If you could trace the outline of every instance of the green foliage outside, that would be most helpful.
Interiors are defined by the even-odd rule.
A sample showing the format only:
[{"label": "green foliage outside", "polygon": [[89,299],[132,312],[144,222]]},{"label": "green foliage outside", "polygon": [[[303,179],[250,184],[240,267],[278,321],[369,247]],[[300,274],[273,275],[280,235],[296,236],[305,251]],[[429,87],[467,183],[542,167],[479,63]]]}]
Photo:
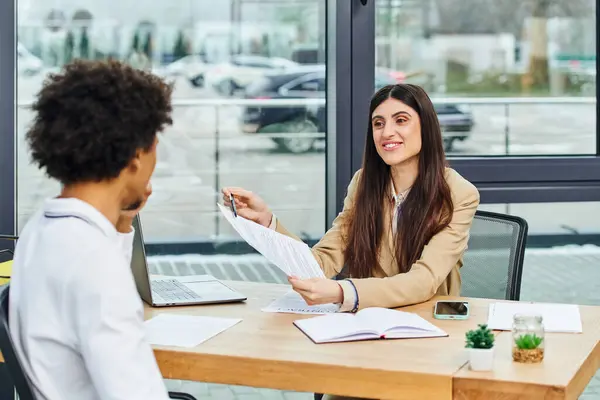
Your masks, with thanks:
[{"label": "green foliage outside", "polygon": [[176,41],[173,52],[174,59],[175,61],[180,59],[188,55],[189,55],[189,53],[187,43],[185,38],[184,37],[183,32],[180,31],[176,40]]}]

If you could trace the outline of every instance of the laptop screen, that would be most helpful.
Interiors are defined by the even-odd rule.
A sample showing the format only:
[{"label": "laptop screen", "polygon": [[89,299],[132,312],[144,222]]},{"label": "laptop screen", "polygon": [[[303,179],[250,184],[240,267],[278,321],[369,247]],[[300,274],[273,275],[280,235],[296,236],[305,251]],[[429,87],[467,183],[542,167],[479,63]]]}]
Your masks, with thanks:
[{"label": "laptop screen", "polygon": [[150,285],[149,274],[145,250],[141,223],[139,213],[133,220],[134,237],[131,262],[131,267],[138,292],[143,300],[148,304],[152,305],[151,289]]}]

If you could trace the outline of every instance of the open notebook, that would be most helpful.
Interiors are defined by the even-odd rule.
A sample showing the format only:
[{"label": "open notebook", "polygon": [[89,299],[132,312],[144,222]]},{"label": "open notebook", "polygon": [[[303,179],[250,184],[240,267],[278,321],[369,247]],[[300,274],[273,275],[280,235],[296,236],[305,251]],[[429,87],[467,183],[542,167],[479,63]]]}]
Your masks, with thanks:
[{"label": "open notebook", "polygon": [[383,339],[420,338],[449,336],[445,332],[416,314],[389,309],[373,307],[361,310],[355,314],[339,313],[294,321],[295,325],[316,343],[320,343]]}]

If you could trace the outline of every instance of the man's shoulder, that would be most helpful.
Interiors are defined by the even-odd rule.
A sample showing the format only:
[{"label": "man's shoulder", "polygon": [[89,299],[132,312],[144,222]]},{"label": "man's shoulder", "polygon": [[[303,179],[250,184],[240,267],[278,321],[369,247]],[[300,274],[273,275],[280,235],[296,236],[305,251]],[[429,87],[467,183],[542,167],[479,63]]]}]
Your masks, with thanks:
[{"label": "man's shoulder", "polygon": [[[88,223],[77,218],[47,218],[42,210],[32,214],[22,231],[17,242],[15,258],[19,259],[25,253],[28,259],[37,259],[43,262],[65,261],[76,259],[92,252],[98,247],[106,246],[108,238]],[[63,265],[67,269],[70,265]]]},{"label": "man's shoulder", "polygon": [[106,236],[102,231],[85,221],[77,218],[60,218],[54,219],[44,218],[43,214],[32,217],[25,228],[17,246],[16,260],[20,259],[21,254],[33,254],[33,256],[22,257],[41,264],[38,268],[45,268],[50,271],[61,274],[64,283],[78,284],[83,280],[91,284],[104,281],[106,274],[111,275],[115,268],[120,269],[125,262],[125,258],[122,253],[117,240]]}]

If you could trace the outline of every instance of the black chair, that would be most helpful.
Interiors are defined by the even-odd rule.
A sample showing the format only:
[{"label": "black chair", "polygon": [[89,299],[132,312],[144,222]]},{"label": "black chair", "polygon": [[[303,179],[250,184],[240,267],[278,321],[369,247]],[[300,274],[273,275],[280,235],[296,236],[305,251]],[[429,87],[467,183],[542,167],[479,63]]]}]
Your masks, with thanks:
[{"label": "black chair", "polygon": [[[1,351],[8,369],[9,374],[12,380],[16,390],[19,396],[19,400],[35,400],[31,383],[26,375],[14,349],[14,345],[10,336],[8,319],[9,307],[9,285],[0,286],[0,351]],[[196,400],[194,396],[185,393],[173,392],[169,392],[170,399],[191,400]]]},{"label": "black chair", "polygon": [[[0,249],[0,264],[6,261],[8,261],[12,259],[14,255],[13,251],[10,249]],[[2,241],[14,241],[18,240],[18,237],[13,235],[8,235],[0,234],[0,247],[5,247],[3,246],[2,245]],[[0,276],[0,278],[8,279],[11,277],[7,276]]]},{"label": "black chair", "polygon": [[19,396],[19,400],[35,400],[33,393],[32,386],[24,371],[22,366],[14,350],[14,345],[10,336],[8,319],[9,305],[9,285],[3,285],[0,289],[0,350],[4,358],[11,379]]},{"label": "black chair", "polygon": [[461,295],[468,297],[515,300],[520,300],[521,281],[528,228],[528,223],[522,218],[505,214],[483,211],[477,211],[470,232],[470,237],[467,250],[463,258],[464,263],[461,269],[462,287]]}]

